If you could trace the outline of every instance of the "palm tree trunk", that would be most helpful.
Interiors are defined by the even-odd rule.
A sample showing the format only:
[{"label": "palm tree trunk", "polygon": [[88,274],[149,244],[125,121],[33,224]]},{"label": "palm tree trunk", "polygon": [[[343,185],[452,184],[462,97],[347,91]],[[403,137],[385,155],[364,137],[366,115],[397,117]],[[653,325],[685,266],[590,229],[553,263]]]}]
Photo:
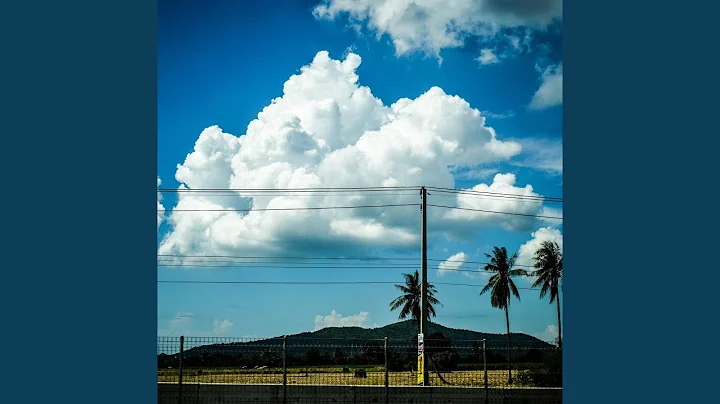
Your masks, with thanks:
[{"label": "palm tree trunk", "polygon": [[508,366],[508,384],[512,384],[511,363],[511,356],[510,358],[511,353],[510,332],[509,318],[508,309],[506,305],[505,310],[506,319],[507,331],[507,344]]},{"label": "palm tree trunk", "polygon": [[556,300],[557,306],[558,328],[558,345],[559,349],[562,349],[562,335],[561,320],[560,299],[560,290],[558,290],[557,293]]}]

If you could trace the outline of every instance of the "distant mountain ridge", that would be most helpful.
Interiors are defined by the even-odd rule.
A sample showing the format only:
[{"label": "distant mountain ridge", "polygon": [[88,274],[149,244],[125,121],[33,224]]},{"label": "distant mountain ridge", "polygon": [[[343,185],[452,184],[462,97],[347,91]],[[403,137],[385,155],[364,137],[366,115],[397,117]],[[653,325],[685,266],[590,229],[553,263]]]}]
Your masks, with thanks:
[{"label": "distant mountain ridge", "polygon": [[[288,335],[287,340],[313,338],[361,340],[382,339],[386,336],[392,342],[407,342],[417,338],[418,331],[416,323],[411,320],[406,320],[376,328],[348,327],[328,327],[317,331]],[[427,339],[431,334],[439,332],[452,341],[454,345],[469,345],[471,341],[480,341],[485,339],[488,346],[497,345],[506,346],[506,334],[494,334],[447,327],[437,323],[429,323],[427,332],[423,336]],[[524,347],[530,347],[538,344],[544,348],[553,346],[535,337],[522,333],[511,333],[511,342],[513,346],[518,344]]]},{"label": "distant mountain ridge", "polygon": [[[346,345],[383,344],[382,340],[387,337],[389,346],[404,346],[411,347],[417,337],[418,331],[417,324],[411,320],[405,320],[378,328],[346,327],[328,327],[316,331],[287,335],[286,339],[287,349],[295,353],[306,349],[311,346],[317,346],[320,351],[331,351],[333,346]],[[473,342],[480,343],[484,338],[488,349],[506,349],[507,343],[507,334],[494,334],[446,327],[437,323],[430,323],[424,337],[428,346],[432,346],[432,341],[429,336],[435,333],[442,333],[445,338],[450,340],[453,347],[471,347]],[[284,339],[280,337],[262,339],[244,342],[216,343],[194,347],[185,351],[187,355],[198,354],[205,352],[235,352],[263,348],[281,347]],[[520,347],[524,349],[533,348],[547,349],[554,346],[535,337],[522,333],[510,333],[512,348]]]}]

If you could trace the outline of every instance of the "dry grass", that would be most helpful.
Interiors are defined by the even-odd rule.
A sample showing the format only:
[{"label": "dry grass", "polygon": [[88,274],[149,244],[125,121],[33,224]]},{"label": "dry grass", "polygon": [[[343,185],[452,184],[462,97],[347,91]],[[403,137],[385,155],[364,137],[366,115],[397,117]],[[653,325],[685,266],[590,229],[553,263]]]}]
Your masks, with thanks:
[{"label": "dry grass", "polygon": [[[318,373],[312,372],[308,373],[293,371],[287,374],[287,384],[292,385],[384,385],[385,372],[367,372],[367,378],[356,378],[353,373],[331,372]],[[188,370],[183,373],[183,383],[227,383],[250,384],[282,384],[282,373],[270,374],[266,373],[235,371],[228,369],[221,372],[213,371],[198,375],[196,371]],[[430,385],[437,386],[453,386],[482,387],[484,383],[484,372],[477,371],[458,371],[442,373],[442,377],[450,384],[443,383],[433,371],[429,377]],[[404,372],[389,372],[389,385],[394,386],[410,386],[417,385],[417,376],[406,371]],[[488,370],[488,384],[492,387],[507,386],[507,370]],[[177,371],[161,371],[158,377],[158,382],[177,382],[178,378]],[[517,373],[513,370],[513,376]]]}]

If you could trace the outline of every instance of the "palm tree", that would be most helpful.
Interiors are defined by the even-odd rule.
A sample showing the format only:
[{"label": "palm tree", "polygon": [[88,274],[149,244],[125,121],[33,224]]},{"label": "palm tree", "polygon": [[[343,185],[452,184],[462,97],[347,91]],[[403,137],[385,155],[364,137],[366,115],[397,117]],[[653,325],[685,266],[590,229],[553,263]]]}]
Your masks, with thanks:
[{"label": "palm tree", "polygon": [[519,269],[513,269],[517,257],[516,253],[509,257],[505,247],[494,247],[492,255],[484,254],[490,259],[489,263],[485,265],[484,270],[495,272],[489,280],[487,285],[481,290],[480,295],[482,295],[491,289],[491,306],[505,311],[507,330],[508,377],[508,384],[512,384],[511,363],[510,327],[508,309],[512,294],[520,301],[519,292],[511,277],[520,276],[527,276],[528,274],[525,270]]},{"label": "palm tree", "polygon": [[[419,328],[419,320],[421,316],[421,286],[417,269],[413,274],[403,274],[405,278],[405,285],[396,284],[395,287],[402,292],[402,295],[393,300],[390,304],[392,312],[401,307],[398,319],[406,319],[408,316],[417,323]],[[434,297],[436,290],[434,285],[428,283],[427,288],[427,317],[425,320],[429,322],[431,316],[435,318],[436,314],[433,305],[442,305],[439,300]]]},{"label": "palm tree", "polygon": [[[402,295],[393,300],[390,304],[392,311],[402,307],[400,312],[398,318],[402,320],[410,316],[419,329],[419,320],[421,316],[421,284],[417,269],[413,274],[403,274],[405,278],[405,285],[396,284],[395,287],[402,292]],[[436,290],[434,285],[428,283],[426,290],[428,307],[426,312],[427,316],[426,320],[429,324],[430,316],[435,317],[436,315],[433,305],[442,305],[438,299],[434,297]],[[424,369],[424,380],[429,382],[427,368]]]},{"label": "palm tree", "polygon": [[537,269],[531,274],[537,277],[532,287],[541,286],[540,294],[540,298],[544,298],[547,293],[550,292],[550,305],[555,301],[557,305],[558,329],[558,338],[557,340],[558,348],[562,349],[562,335],[561,322],[560,299],[559,292],[563,269],[563,256],[557,243],[548,241],[543,241],[540,248],[536,252],[534,258],[534,267]]}]

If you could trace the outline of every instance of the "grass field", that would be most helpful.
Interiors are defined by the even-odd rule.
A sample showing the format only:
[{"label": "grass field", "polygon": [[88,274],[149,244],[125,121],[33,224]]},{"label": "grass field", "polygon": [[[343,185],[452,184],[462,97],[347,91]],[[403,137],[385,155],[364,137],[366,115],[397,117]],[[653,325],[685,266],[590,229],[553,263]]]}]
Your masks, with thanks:
[{"label": "grass field", "polygon": [[[343,373],[341,368],[326,367],[311,370],[306,373],[304,368],[288,369],[287,380],[288,385],[384,385],[385,373],[381,368],[373,367],[366,368],[367,378],[356,378],[353,373],[355,368],[351,368],[351,373]],[[193,369],[187,369],[183,371],[183,383],[228,383],[251,384],[283,384],[282,369],[268,369],[261,371],[226,368],[224,369],[203,369],[201,373]],[[442,377],[448,384],[444,383],[434,372],[430,372],[429,379],[430,385],[437,386],[453,386],[482,387],[484,383],[484,372],[480,370],[463,370],[441,373]],[[417,376],[408,371],[401,372],[389,372],[388,378],[390,386],[410,386],[417,385]],[[507,386],[507,370],[488,370],[488,384],[492,387]],[[160,369],[158,373],[158,381],[174,383],[178,382],[178,369]],[[514,383],[513,387],[523,387]],[[518,373],[513,370],[513,377]]]}]

